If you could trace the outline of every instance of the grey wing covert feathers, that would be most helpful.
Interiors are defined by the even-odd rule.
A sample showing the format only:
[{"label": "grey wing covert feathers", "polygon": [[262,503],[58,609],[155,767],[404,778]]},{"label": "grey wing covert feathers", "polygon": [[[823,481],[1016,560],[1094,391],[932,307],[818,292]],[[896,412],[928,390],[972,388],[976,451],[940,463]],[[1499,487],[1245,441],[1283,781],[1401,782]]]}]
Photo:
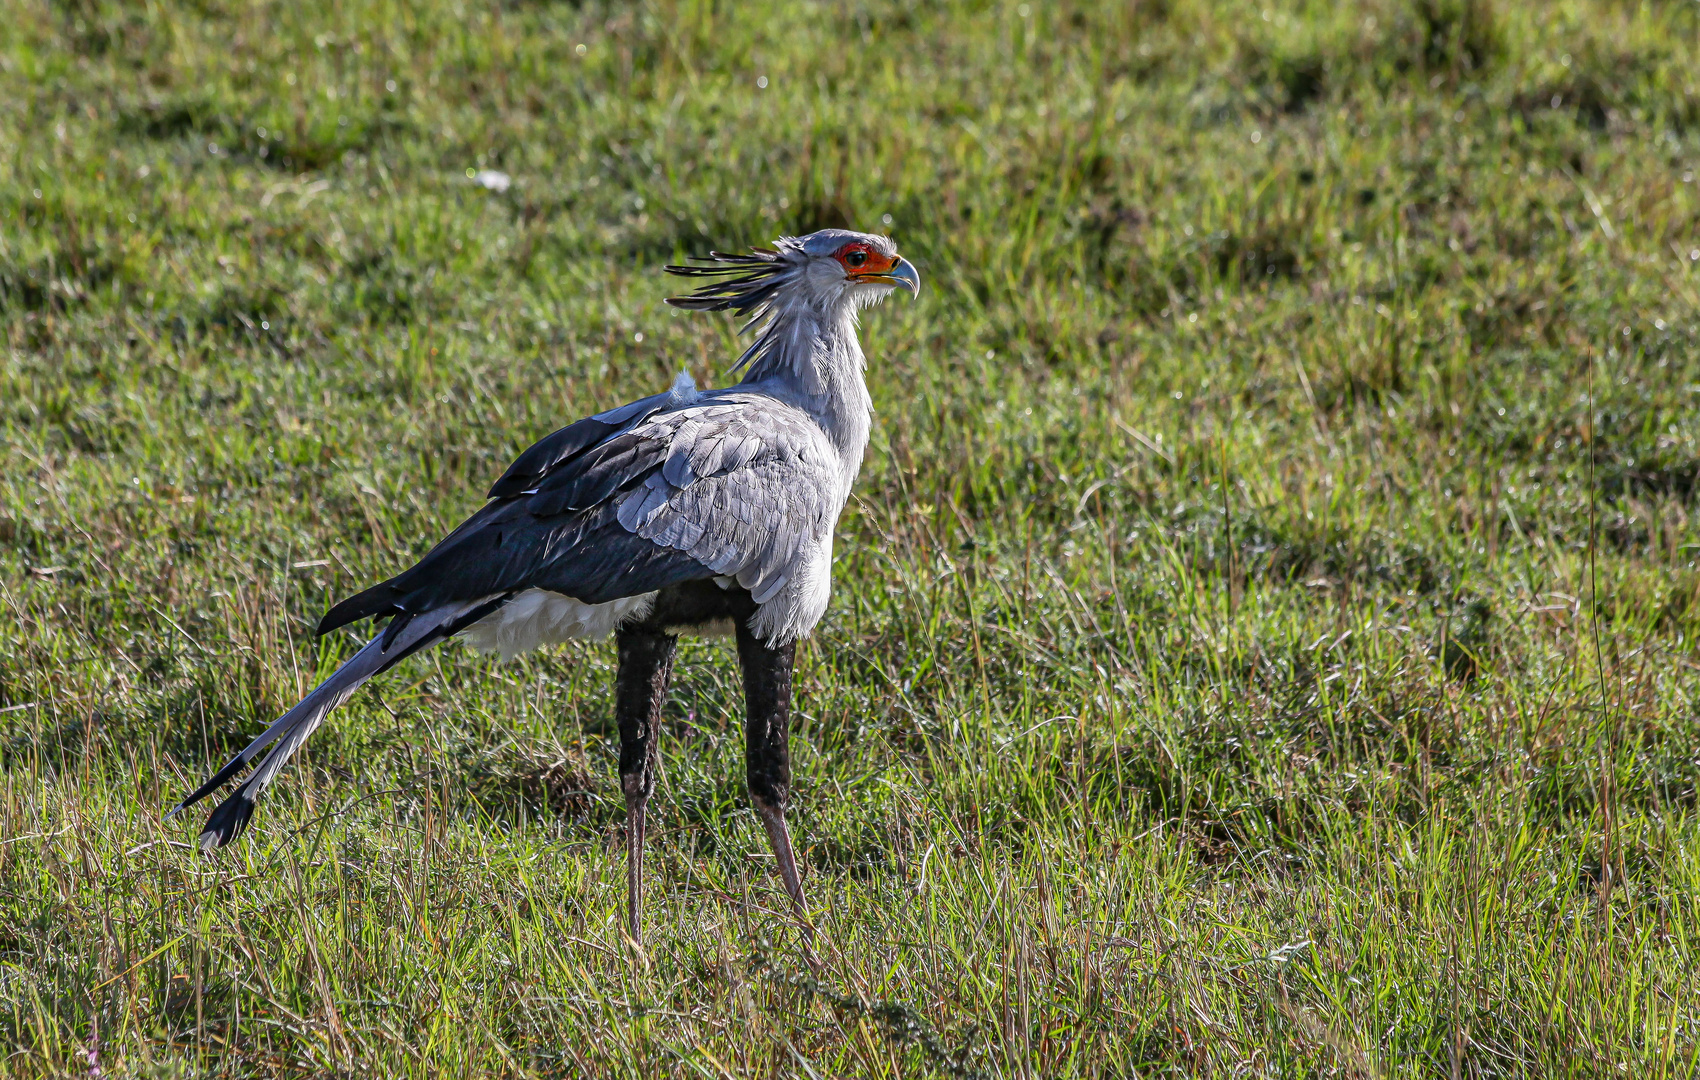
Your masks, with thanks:
[{"label": "grey wing covert feathers", "polygon": [[620,499],[618,521],[632,532],[661,546],[686,553],[718,575],[735,577],[758,604],[765,604],[830,550],[830,535],[845,494],[833,455],[819,427],[799,410],[760,394],[725,394],[698,407],[653,418],[646,427],[666,439],[669,448],[664,465]]},{"label": "grey wing covert feathers", "polygon": [[656,395],[563,428],[527,449],[491,489],[489,502],[404,573],[338,604],[320,621],[321,634],[364,617],[397,616],[385,634],[394,635],[414,616],[451,604],[544,589],[590,603],[602,603],[708,577],[733,576],[762,603],[794,579],[829,536],[843,497],[822,432],[803,412],[763,394],[720,391],[681,404],[673,394]]}]

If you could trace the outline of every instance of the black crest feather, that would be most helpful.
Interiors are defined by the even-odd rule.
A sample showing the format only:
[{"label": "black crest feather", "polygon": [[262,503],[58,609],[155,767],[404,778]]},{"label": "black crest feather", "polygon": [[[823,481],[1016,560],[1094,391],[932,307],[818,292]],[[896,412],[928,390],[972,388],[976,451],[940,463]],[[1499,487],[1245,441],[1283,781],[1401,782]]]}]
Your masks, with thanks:
[{"label": "black crest feather", "polygon": [[710,280],[690,294],[666,299],[669,305],[689,310],[704,311],[732,310],[741,314],[758,313],[783,283],[786,272],[790,267],[782,250],[758,248],[746,255],[712,252],[702,261],[706,265],[667,265],[666,272],[680,276]]}]

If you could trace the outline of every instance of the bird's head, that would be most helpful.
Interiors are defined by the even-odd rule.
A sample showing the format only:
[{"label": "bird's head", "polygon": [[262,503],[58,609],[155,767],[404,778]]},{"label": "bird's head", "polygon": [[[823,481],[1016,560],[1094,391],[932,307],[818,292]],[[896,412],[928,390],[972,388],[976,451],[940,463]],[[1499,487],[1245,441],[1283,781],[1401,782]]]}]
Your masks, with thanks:
[{"label": "bird's head", "polygon": [[899,255],[890,237],[838,229],[824,229],[802,237],[781,237],[772,249],[757,249],[745,256],[711,252],[703,265],[666,266],[671,274],[712,279],[691,294],[666,300],[673,306],[695,310],[731,310],[760,319],[778,307],[801,303],[820,311],[865,307],[878,302],[899,286],[918,296],[920,280],[915,267]]}]

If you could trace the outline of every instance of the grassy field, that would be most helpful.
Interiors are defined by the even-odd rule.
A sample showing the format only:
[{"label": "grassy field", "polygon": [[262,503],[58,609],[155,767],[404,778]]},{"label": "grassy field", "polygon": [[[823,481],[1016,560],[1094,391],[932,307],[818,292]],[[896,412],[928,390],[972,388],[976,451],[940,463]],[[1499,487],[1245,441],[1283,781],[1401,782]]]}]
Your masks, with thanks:
[{"label": "grassy field", "polygon": [[[4,0],[0,30],[0,1076],[823,1077],[1008,1076],[1689,1077],[1700,1060],[1700,2],[1440,0],[1078,3],[704,2]],[[741,700],[727,643],[684,647],[652,818],[647,952],[627,944],[608,642],[497,663],[450,644],[362,690],[308,746],[239,846],[202,857],[162,811],[359,643],[311,633],[329,603],[404,566],[469,511],[515,452],[571,419],[665,387],[679,368],[718,385],[737,347],[732,323],[663,308],[662,262],[841,222],[892,233],[927,285],[865,320],[877,430],[858,493],[840,525],[834,604],[800,659],[794,825],[805,854],[821,965],[811,974],[742,784]],[[481,168],[512,176],[504,192],[470,179]]]}]

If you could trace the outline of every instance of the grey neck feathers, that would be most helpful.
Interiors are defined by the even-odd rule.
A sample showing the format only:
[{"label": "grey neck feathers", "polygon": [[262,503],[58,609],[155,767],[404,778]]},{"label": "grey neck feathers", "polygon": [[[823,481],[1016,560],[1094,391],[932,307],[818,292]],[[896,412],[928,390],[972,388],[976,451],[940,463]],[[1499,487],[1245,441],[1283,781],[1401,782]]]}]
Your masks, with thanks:
[{"label": "grey neck feathers", "polygon": [[780,296],[736,366],[745,368],[744,384],[777,380],[786,384],[795,392],[808,397],[840,396],[852,386],[864,396],[861,377],[865,361],[856,334],[856,319],[853,307],[839,298],[824,310],[806,299]]},{"label": "grey neck feathers", "polygon": [[743,385],[760,384],[770,393],[776,392],[815,417],[844,455],[852,478],[865,449],[871,423],[871,403],[863,378],[864,358],[857,336],[856,311],[851,304],[840,301],[825,311],[806,301],[777,298],[770,317],[738,363],[746,368]]}]

